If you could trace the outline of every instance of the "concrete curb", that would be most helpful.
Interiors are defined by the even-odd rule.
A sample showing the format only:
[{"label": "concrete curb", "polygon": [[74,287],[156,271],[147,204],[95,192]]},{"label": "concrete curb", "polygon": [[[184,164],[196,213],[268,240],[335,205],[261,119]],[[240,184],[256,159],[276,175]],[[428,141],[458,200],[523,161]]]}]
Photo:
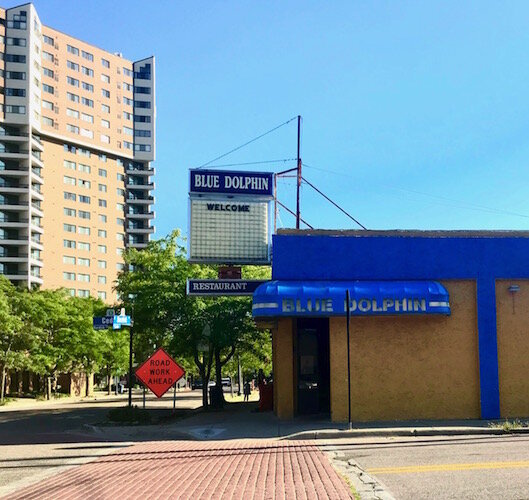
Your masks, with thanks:
[{"label": "concrete curb", "polygon": [[494,435],[517,434],[529,434],[529,428],[520,428],[508,430],[501,428],[475,427],[438,427],[436,428],[392,428],[370,429],[334,430],[303,431],[280,437],[281,440],[316,440],[329,439],[352,438],[375,437],[407,437],[430,436],[450,436],[473,435]]}]

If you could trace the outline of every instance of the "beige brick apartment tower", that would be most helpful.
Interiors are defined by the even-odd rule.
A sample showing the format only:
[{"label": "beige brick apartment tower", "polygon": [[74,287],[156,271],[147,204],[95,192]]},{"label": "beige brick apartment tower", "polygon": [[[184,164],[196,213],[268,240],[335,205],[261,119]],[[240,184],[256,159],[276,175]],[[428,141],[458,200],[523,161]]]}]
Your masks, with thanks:
[{"label": "beige brick apartment tower", "polygon": [[33,4],[25,4],[11,9],[0,9],[0,105],[0,272],[14,282],[53,288],[64,287],[73,295],[99,297],[110,303],[115,297],[112,288],[117,273],[123,266],[122,252],[127,247],[144,248],[154,230],[152,163],[155,152],[155,84],[154,57],[132,62],[41,24]]}]

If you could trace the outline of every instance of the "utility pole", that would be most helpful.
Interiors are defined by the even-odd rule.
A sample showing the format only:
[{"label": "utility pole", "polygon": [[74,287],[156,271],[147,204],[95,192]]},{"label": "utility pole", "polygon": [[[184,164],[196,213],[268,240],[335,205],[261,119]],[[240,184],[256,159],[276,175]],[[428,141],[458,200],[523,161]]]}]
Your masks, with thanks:
[{"label": "utility pole", "polygon": [[301,117],[302,116],[298,115],[297,120],[298,125],[297,130],[297,192],[296,215],[296,229],[300,229],[300,192],[302,177],[302,172],[301,149]]}]

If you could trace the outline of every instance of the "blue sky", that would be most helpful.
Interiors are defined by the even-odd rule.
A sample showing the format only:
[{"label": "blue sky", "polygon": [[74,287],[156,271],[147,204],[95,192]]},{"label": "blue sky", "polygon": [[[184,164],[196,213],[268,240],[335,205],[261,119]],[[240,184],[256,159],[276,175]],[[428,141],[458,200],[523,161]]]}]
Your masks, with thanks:
[{"label": "blue sky", "polygon": [[[176,226],[187,232],[188,167],[200,165],[294,116],[303,115],[303,147],[304,175],[371,229],[416,228],[527,229],[529,225],[529,2],[332,1],[206,2],[114,0],[69,1],[39,0],[34,2],[43,23],[111,51],[120,51],[131,60],[154,54],[157,59],[157,111],[156,216],[157,236],[163,236]],[[296,151],[296,130],[294,122],[219,162],[231,163],[294,158]],[[355,225],[325,201],[303,187],[302,216],[316,228],[351,228]],[[280,199],[292,209],[295,205],[293,179],[280,183]],[[295,164],[283,162],[253,167],[280,170]],[[291,227],[294,219],[282,210],[279,223]],[[6,8],[20,2],[3,1]]]}]

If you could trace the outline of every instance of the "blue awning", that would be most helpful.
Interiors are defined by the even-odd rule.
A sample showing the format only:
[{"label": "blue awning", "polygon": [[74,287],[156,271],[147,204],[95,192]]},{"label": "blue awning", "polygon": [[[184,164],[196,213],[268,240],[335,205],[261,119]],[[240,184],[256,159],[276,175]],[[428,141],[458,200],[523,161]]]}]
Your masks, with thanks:
[{"label": "blue awning", "polygon": [[257,318],[264,317],[275,317],[342,316],[346,315],[346,289],[350,294],[350,315],[355,316],[385,315],[450,314],[449,295],[444,286],[435,281],[277,281],[266,282],[259,286],[253,295],[253,316]]}]

